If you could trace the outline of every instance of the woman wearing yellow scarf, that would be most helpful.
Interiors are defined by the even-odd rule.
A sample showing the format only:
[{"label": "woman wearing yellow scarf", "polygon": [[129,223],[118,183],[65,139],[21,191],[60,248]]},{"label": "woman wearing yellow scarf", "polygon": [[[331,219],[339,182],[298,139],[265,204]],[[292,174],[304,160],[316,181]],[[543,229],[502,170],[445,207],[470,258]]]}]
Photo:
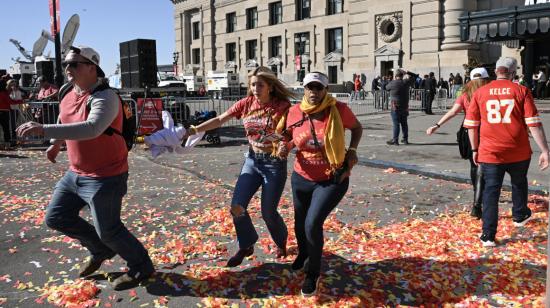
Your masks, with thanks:
[{"label": "woman wearing yellow scarf", "polygon": [[[306,75],[304,79],[305,94],[301,103],[290,108],[286,120],[286,129],[291,139],[286,149],[297,148],[294,170],[291,178],[295,215],[295,230],[299,251],[298,255],[292,265],[292,269],[296,271],[306,268],[306,277],[302,286],[302,295],[308,296],[316,293],[320,275],[322,250],[324,242],[323,237],[323,225],[330,212],[336,207],[347,191],[349,184],[350,171],[358,160],[356,152],[362,133],[362,126],[345,103],[339,102],[328,93],[328,76],[318,72],[314,72]],[[351,138],[348,149],[345,148],[345,129],[351,130]]]}]

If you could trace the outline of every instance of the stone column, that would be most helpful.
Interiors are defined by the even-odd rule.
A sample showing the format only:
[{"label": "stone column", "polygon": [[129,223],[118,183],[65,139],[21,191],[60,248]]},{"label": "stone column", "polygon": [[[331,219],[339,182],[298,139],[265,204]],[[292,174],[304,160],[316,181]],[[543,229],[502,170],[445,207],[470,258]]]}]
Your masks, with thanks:
[{"label": "stone column", "polygon": [[444,30],[443,28],[444,38],[441,44],[441,50],[458,50],[471,49],[475,47],[471,43],[461,42],[460,35],[460,24],[458,18],[469,11],[475,11],[477,7],[476,1],[462,0],[445,0],[442,5],[444,5],[442,9],[444,13],[443,18]]}]

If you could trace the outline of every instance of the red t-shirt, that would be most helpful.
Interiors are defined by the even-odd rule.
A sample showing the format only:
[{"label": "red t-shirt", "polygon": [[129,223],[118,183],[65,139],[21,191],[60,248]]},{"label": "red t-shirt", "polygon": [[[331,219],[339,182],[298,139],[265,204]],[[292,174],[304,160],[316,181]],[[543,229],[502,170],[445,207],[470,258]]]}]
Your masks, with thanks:
[{"label": "red t-shirt", "polygon": [[0,91],[0,110],[9,110],[12,108],[9,106],[16,104],[20,103],[11,99],[8,92],[6,91]]},{"label": "red t-shirt", "polygon": [[496,80],[478,89],[473,95],[464,122],[464,128],[476,128],[480,126],[480,142],[478,152],[478,161],[486,163],[512,163],[530,159],[532,153],[529,141],[527,126],[535,127],[542,125],[537,109],[534,103],[531,91],[525,87],[507,80]]},{"label": "red t-shirt", "polygon": [[[323,152],[324,148],[325,128],[327,124],[329,114],[327,110],[323,119],[319,120],[313,119],[313,124],[320,147],[315,145],[311,132],[311,124],[306,115],[305,121],[302,124],[288,130],[291,134],[293,143],[297,149],[294,167],[294,171],[309,180],[318,182],[329,180],[331,176],[327,174],[330,169],[330,165]],[[337,102],[336,106],[340,114],[344,127],[348,129],[354,126],[357,120],[350,108],[345,103]],[[286,126],[289,127],[303,120],[303,113],[300,108],[299,103],[290,108]]]},{"label": "red t-shirt", "polygon": [[53,85],[50,85],[46,88],[42,88],[40,89],[38,94],[37,97],[38,100],[41,100],[48,96],[58,92],[58,88],[57,87]]},{"label": "red t-shirt", "polygon": [[275,99],[263,105],[260,104],[254,96],[248,96],[240,100],[230,107],[227,112],[238,119],[242,119],[243,123],[249,143],[255,147],[262,149],[265,152],[270,152],[272,148],[272,142],[267,140],[260,140],[262,136],[270,134],[274,132],[281,118],[291,106],[290,102],[287,100],[279,100]]},{"label": "red t-shirt", "polygon": [[[105,177],[118,175],[128,171],[128,164],[127,159],[128,153],[124,138],[117,134],[108,135],[103,133],[94,139],[84,140],[66,140],[67,148],[67,152],[70,164],[70,170],[82,176],[95,177]],[[60,103],[60,112],[59,116],[61,123],[65,124],[86,121],[89,112],[86,104],[88,100],[89,94],[79,96],[73,89],[64,97]],[[118,114],[111,125],[115,130],[122,131],[122,108],[119,108]]]},{"label": "red t-shirt", "polygon": [[455,105],[459,105],[462,107],[464,114],[467,111],[470,104],[470,103],[466,94],[465,93],[460,96],[460,97],[456,99],[455,104]]}]

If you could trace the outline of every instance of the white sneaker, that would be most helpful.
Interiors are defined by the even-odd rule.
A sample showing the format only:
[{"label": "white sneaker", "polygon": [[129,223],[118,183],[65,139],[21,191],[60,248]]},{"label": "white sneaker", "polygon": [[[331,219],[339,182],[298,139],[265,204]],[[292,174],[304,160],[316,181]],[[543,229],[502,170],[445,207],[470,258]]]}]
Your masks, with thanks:
[{"label": "white sneaker", "polygon": [[496,243],[495,242],[490,240],[484,241],[482,239],[481,243],[482,241],[482,246],[485,247],[495,247],[496,245]]},{"label": "white sneaker", "polygon": [[517,227],[522,227],[524,226],[535,217],[532,216],[532,214],[529,214],[529,216],[520,221],[518,221],[514,220],[514,226]]},{"label": "white sneaker", "polygon": [[482,234],[480,238],[483,247],[495,247],[496,245],[494,237],[492,238],[484,234]]}]

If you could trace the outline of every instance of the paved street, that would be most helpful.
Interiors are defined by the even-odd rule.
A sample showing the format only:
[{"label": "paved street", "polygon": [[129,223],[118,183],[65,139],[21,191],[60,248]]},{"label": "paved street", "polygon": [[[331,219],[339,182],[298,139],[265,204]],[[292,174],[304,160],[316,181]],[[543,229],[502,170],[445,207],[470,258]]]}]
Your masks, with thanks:
[{"label": "paved street", "polygon": [[[78,269],[86,254],[76,242],[48,229],[43,223],[44,210],[54,185],[66,168],[66,152],[61,153],[57,164],[49,163],[40,151],[0,151],[0,171],[3,184],[0,192],[0,307],[30,307],[44,304],[61,305],[75,303],[108,307],[174,307],[240,305],[280,306],[380,306],[446,304],[467,306],[474,303],[486,306],[525,305],[542,306],[545,284],[548,198],[531,194],[529,205],[537,218],[524,228],[513,228],[510,210],[510,192],[502,193],[499,230],[496,249],[482,248],[479,241],[480,222],[468,216],[472,195],[470,185],[460,180],[467,178],[469,163],[459,158],[454,134],[461,120],[450,122],[432,137],[425,136],[425,128],[441,117],[412,113],[410,123],[412,145],[393,147],[385,145],[391,134],[389,114],[365,115],[360,119],[365,125],[364,137],[359,150],[361,162],[354,170],[348,194],[325,224],[325,248],[321,296],[303,299],[299,291],[304,274],[291,272],[290,265],[296,253],[291,196],[288,182],[279,208],[290,230],[289,242],[290,256],[285,259],[274,259],[274,248],[260,215],[258,194],[253,200],[250,211],[260,236],[254,255],[236,269],[225,269],[225,261],[236,249],[234,231],[228,209],[234,184],[241,166],[246,145],[239,129],[221,129],[222,145],[216,146],[204,142],[188,155],[166,155],[152,160],[141,144],[131,152],[129,190],[124,202],[123,219],[149,250],[159,273],[145,286],[122,292],[114,292],[107,281],[125,269],[123,261],[118,257],[105,264],[93,280],[76,280]],[[537,171],[533,160],[529,179],[533,190],[540,193],[548,187],[548,174]],[[546,129],[550,128],[549,117],[545,118]]]}]

